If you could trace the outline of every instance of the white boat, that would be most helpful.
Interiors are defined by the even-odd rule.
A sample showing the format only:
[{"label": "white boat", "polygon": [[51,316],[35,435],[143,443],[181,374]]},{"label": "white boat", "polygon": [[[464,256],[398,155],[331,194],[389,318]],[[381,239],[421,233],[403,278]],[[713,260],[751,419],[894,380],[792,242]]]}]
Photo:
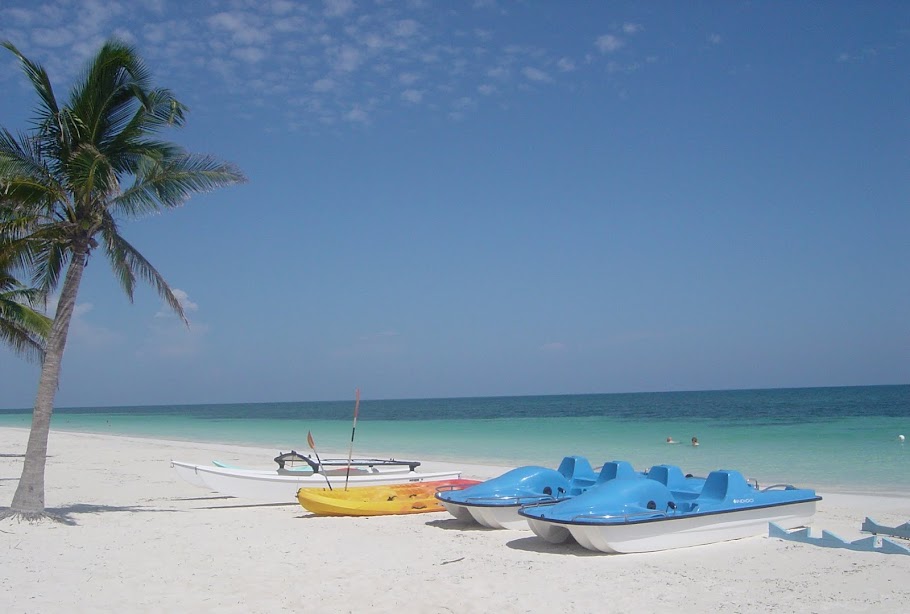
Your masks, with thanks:
[{"label": "white boat", "polygon": [[208,488],[207,486],[198,475],[196,471],[198,465],[194,464],[171,460],[171,466],[182,480],[194,486],[202,488]]},{"label": "white boat", "polygon": [[267,503],[297,503],[297,490],[304,487],[319,487],[344,488],[347,480],[347,487],[368,486],[428,481],[451,480],[461,478],[461,471],[432,472],[378,473],[366,475],[352,475],[346,480],[345,475],[308,474],[304,475],[280,475],[273,472],[269,474],[254,473],[247,471],[196,465],[194,474],[209,488],[222,494]]},{"label": "white boat", "polygon": [[[409,464],[390,464],[386,461],[369,459],[357,459],[351,466],[350,475],[370,475],[379,473],[388,474],[403,474],[409,471]],[[308,466],[273,469],[256,469],[236,467],[219,461],[213,461],[213,466],[220,468],[257,475],[313,475],[313,470]],[[197,468],[201,467],[205,468],[211,465],[202,465],[172,460],[171,465],[179,477],[188,483],[198,487],[208,489],[209,487],[198,475]],[[330,465],[323,465],[322,473],[330,475],[333,479],[340,475],[342,479],[347,473],[347,466],[334,463]]]},{"label": "white boat", "polygon": [[819,499],[814,490],[778,485],[760,490],[746,482],[739,472],[722,470],[709,474],[701,493],[693,497],[682,497],[653,480],[616,481],[600,485],[575,498],[550,505],[535,505],[524,507],[519,511],[536,535],[552,543],[562,543],[570,537],[589,550],[611,553],[640,553],[693,546],[768,534],[768,522],[774,522],[786,530],[810,524]]}]

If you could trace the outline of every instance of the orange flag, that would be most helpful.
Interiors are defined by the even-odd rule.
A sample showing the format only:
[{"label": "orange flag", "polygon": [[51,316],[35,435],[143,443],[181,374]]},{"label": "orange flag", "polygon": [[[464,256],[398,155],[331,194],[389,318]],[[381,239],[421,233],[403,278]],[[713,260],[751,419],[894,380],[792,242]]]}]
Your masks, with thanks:
[{"label": "orange flag", "polygon": [[308,445],[311,449],[315,451],[315,445],[314,440],[310,431],[308,431],[307,437],[307,441]]}]

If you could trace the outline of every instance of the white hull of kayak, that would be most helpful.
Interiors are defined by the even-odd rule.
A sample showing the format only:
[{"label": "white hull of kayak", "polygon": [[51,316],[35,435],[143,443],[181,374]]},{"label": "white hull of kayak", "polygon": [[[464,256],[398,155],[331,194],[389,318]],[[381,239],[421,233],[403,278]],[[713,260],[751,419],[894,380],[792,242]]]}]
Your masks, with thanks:
[{"label": "white hull of kayak", "polygon": [[[345,488],[345,476],[314,474],[297,476],[272,474],[266,475],[214,467],[206,467],[196,466],[196,474],[210,489],[225,495],[268,503],[297,503],[297,490],[306,487],[316,487],[325,488],[330,484],[332,488]],[[347,481],[348,487],[367,486],[458,479],[461,475],[460,471],[426,473],[415,472],[397,473],[385,473],[351,476]]]},{"label": "white hull of kayak", "polygon": [[[246,469],[228,466],[213,460],[214,465],[200,465],[171,460],[171,465],[180,478],[188,483],[201,488],[209,489],[209,487],[198,474],[197,469],[200,468],[214,467],[256,475],[280,475],[277,470]],[[305,474],[312,475],[311,471]]]},{"label": "white hull of kayak", "polygon": [[773,522],[786,529],[804,526],[810,523],[816,510],[816,501],[803,501],[780,505],[709,514],[686,515],[638,522],[594,525],[590,524],[574,524],[546,521],[527,517],[523,518],[535,534],[552,543],[559,543],[566,540],[570,534],[580,545],[590,550],[608,553],[640,553],[688,547],[763,535],[767,535],[769,522]]}]

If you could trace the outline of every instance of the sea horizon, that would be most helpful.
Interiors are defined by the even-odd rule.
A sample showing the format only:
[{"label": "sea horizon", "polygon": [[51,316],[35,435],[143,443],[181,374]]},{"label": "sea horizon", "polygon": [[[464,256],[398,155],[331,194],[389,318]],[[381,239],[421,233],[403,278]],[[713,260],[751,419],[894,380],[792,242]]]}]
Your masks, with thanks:
[{"label": "sea horizon", "polygon": [[[887,384],[857,384],[802,386],[729,388],[688,389],[672,390],[603,392],[579,392],[527,394],[461,395],[451,396],[405,397],[362,397],[360,402],[391,401],[437,401],[518,398],[542,398],[572,396],[578,397],[612,395],[652,395],[675,394],[781,391],[869,388],[910,386],[910,383],[889,383]],[[215,406],[241,404],[248,405],[271,404],[326,403],[352,403],[352,408],[355,401],[353,394],[349,399],[293,400],[275,400],[203,402],[157,403],[125,404],[66,405],[54,405],[54,411],[65,410],[128,408],[179,407]],[[18,413],[24,411],[32,412],[32,407],[1,407],[0,413]]]}]

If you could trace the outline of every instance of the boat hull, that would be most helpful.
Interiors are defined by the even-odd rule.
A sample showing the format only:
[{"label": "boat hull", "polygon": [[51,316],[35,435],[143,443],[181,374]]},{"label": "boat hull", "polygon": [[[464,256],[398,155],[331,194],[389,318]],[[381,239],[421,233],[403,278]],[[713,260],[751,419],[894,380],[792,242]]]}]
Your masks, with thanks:
[{"label": "boat hull", "polygon": [[466,508],[471,517],[478,523],[485,527],[495,529],[520,530],[529,530],[527,520],[518,515],[519,505],[499,506],[483,506],[471,505]]},{"label": "boat hull", "polygon": [[[335,488],[344,488],[346,481],[345,476],[329,476],[322,474],[296,475],[279,475],[275,473],[264,475],[212,467],[196,466],[196,475],[211,489],[222,494],[265,503],[297,503],[297,491],[301,488],[313,487],[322,488],[330,484]],[[433,472],[382,473],[367,475],[352,475],[347,481],[348,487],[371,486],[457,479],[461,476],[461,471]]]},{"label": "boat hull", "polygon": [[330,490],[323,488],[302,488],[298,490],[297,497],[300,504],[309,511],[317,515],[340,516],[367,516],[412,514],[445,511],[440,501],[435,498],[435,494],[441,489],[454,490],[477,484],[478,480],[458,480],[430,481],[413,483],[378,486],[364,486],[342,490]]},{"label": "boat hull", "polygon": [[452,502],[439,500],[445,510],[451,514],[456,519],[463,522],[474,522],[474,519],[467,506]]},{"label": "boat hull", "polygon": [[206,484],[196,472],[197,465],[171,460],[171,466],[179,477],[186,482],[194,486],[201,488],[208,488]]},{"label": "boat hull", "polygon": [[587,524],[546,521],[526,516],[529,527],[535,534],[552,543],[558,543],[559,536],[572,537],[586,549],[608,553],[640,553],[688,547],[757,536],[766,535],[769,521],[787,529],[808,525],[816,511],[816,500],[811,500],[765,507],[749,508],[731,511],[661,518],[614,524]]},{"label": "boat hull", "polygon": [[[392,474],[403,475],[408,473],[408,466],[395,466],[381,467],[377,465],[367,466],[352,466],[349,471],[347,467],[330,466],[318,475],[328,475],[333,481],[339,478],[343,481],[346,476],[369,476],[377,474],[387,475]],[[288,469],[254,469],[237,467],[218,461],[213,461],[213,467],[251,475],[266,476],[282,475],[301,476],[313,476],[314,474],[311,468],[306,466]],[[172,460],[171,465],[180,478],[188,483],[201,488],[211,489],[198,473],[197,469],[211,467],[207,465],[200,465]]]}]

